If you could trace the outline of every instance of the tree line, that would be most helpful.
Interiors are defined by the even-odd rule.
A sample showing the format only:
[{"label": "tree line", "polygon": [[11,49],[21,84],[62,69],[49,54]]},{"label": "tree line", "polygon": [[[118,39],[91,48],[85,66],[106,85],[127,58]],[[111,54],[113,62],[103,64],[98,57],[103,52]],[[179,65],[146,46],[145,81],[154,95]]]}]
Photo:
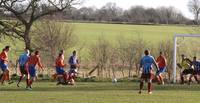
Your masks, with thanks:
[{"label": "tree line", "polygon": [[[45,4],[41,5],[37,7],[38,10],[33,12],[35,15],[40,14],[38,13],[44,14],[46,19],[53,17],[58,19],[67,20],[77,20],[81,21],[100,22],[111,22],[122,23],[141,24],[195,24],[195,21],[193,21],[187,18],[183,15],[181,11],[180,11],[174,7],[170,6],[170,7],[147,8],[142,6],[133,6],[127,10],[125,10],[119,7],[114,3],[109,2],[101,8],[99,9],[95,7],[88,7],[76,8],[74,7],[66,8],[62,10],[56,10],[57,12],[59,11],[59,13],[53,12],[55,13],[48,13],[46,17],[46,12],[51,10],[51,11],[55,9],[55,7],[51,5],[50,6]],[[11,10],[11,15],[9,12],[5,12],[4,9],[0,9],[0,15],[4,15],[6,18],[11,17],[16,17],[16,16]],[[18,11],[22,10],[20,5],[15,5],[14,10]],[[33,10],[28,10],[26,14],[23,14],[29,16],[32,11]],[[23,6],[26,7],[27,5]]]},{"label": "tree line", "polygon": [[95,7],[84,7],[77,9],[78,8],[73,8],[68,12],[66,13],[70,13],[66,16],[66,14],[61,14],[60,17],[65,19],[85,21],[107,22],[129,23],[136,24],[192,24],[193,22],[191,21],[182,14],[179,10],[174,7],[168,7],[150,8],[146,8],[142,6],[132,6],[130,9],[126,10],[123,9],[119,7],[114,3],[107,3],[106,5],[99,9],[98,9]]}]

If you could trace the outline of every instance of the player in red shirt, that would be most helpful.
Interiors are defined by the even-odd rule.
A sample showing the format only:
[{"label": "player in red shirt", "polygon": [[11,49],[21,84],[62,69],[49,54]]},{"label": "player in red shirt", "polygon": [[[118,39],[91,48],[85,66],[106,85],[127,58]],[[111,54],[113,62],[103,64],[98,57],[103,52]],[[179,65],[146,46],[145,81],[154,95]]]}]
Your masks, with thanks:
[{"label": "player in red shirt", "polygon": [[[67,84],[67,78],[68,78],[67,74],[64,69],[65,66],[66,68],[66,64],[64,62],[64,50],[61,50],[58,57],[57,58],[55,63],[56,67],[56,75],[63,75],[64,80],[64,85],[65,84]],[[62,82],[61,84],[60,80],[57,84],[57,85],[62,84],[63,84]]]},{"label": "player in red shirt", "polygon": [[2,76],[0,82],[1,80],[1,84],[3,84],[5,80],[8,80],[10,85],[12,83],[14,82],[10,81],[9,75],[8,62],[8,53],[10,49],[10,46],[6,46],[0,54],[0,66],[3,72]]},{"label": "player in red shirt", "polygon": [[29,82],[27,88],[28,90],[32,90],[32,87],[31,86],[34,81],[35,81],[36,77],[36,65],[38,65],[43,72],[44,70],[44,69],[41,62],[39,54],[39,51],[35,51],[35,55],[31,55],[28,60],[26,64],[30,78],[29,77]]},{"label": "player in red shirt", "polygon": [[164,81],[162,75],[166,70],[167,62],[166,58],[165,57],[162,52],[160,52],[160,56],[158,57],[156,61],[158,65],[159,69],[157,72],[156,76],[159,82],[159,84],[160,84],[164,85]]}]

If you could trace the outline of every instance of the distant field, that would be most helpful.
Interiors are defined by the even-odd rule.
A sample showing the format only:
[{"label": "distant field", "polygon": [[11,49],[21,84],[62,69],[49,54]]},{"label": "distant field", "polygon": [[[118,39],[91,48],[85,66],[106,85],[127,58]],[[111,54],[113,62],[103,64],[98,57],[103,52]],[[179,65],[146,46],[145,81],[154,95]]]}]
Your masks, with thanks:
[{"label": "distant field", "polygon": [[[75,48],[82,47],[84,44],[84,48],[85,48],[81,54],[83,57],[88,53],[87,50],[88,47],[96,42],[100,36],[103,36],[111,42],[112,44],[116,44],[118,39],[123,36],[125,38],[130,39],[130,38],[134,40],[135,39],[142,38],[146,41],[151,42],[149,43],[155,44],[160,43],[158,42],[167,40],[171,39],[172,40],[174,34],[183,34],[194,33],[196,34],[198,32],[194,32],[194,27],[188,26],[165,25],[135,25],[115,24],[108,24],[88,23],[73,23],[73,24],[75,28],[74,32],[77,36],[79,40],[76,42],[78,42]],[[16,55],[19,55],[22,51],[22,49],[24,46],[23,42],[2,39],[1,43],[0,44],[0,49],[3,48],[3,45],[12,45],[12,50],[10,54],[11,59],[16,59]]]},{"label": "distant field", "polygon": [[[16,84],[8,85],[4,86],[0,86],[0,98],[1,103],[200,103],[199,99],[200,91],[199,93],[200,86],[198,85],[194,85],[190,86],[186,85],[172,85],[158,86],[155,84],[155,89],[152,95],[148,95],[146,90],[145,90],[142,95],[138,94],[138,83],[131,83],[133,82],[125,83],[119,83],[115,84],[111,83],[79,83],[75,86],[56,86],[55,83],[49,82],[36,82],[32,91],[26,91],[23,87],[19,88],[16,87]],[[21,86],[24,86],[23,82]]]},{"label": "distant field", "polygon": [[134,25],[116,24],[106,24],[88,23],[74,23],[75,29],[75,35],[76,33],[82,42],[84,41],[88,43],[86,44],[94,43],[97,39],[100,36],[104,36],[110,40],[110,41],[114,41],[115,40],[119,37],[123,36],[126,38],[133,38],[137,39],[139,36],[145,40],[150,41],[156,43],[160,41],[168,39],[172,39],[174,34],[182,34],[195,33],[194,30],[194,28],[190,26],[180,26],[170,25],[166,26],[160,25]]}]

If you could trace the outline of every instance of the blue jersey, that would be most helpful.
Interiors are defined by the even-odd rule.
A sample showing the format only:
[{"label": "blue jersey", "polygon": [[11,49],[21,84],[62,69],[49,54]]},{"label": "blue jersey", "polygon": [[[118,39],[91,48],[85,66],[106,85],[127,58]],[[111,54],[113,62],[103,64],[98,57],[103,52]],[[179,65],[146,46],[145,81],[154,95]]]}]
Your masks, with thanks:
[{"label": "blue jersey", "polygon": [[71,65],[75,65],[78,64],[78,61],[76,56],[71,56],[69,59],[68,63]]},{"label": "blue jersey", "polygon": [[29,58],[29,57],[26,53],[21,55],[20,54],[19,60],[19,64],[20,66],[24,66],[28,60]]},{"label": "blue jersey", "polygon": [[149,56],[145,56],[141,59],[140,63],[140,67],[144,69],[141,71],[145,74],[146,74],[150,73],[152,69],[152,65],[155,64],[156,66],[156,63],[154,57],[147,55]]},{"label": "blue jersey", "polygon": [[192,63],[194,67],[195,70],[200,70],[200,62],[198,61],[193,61]]}]

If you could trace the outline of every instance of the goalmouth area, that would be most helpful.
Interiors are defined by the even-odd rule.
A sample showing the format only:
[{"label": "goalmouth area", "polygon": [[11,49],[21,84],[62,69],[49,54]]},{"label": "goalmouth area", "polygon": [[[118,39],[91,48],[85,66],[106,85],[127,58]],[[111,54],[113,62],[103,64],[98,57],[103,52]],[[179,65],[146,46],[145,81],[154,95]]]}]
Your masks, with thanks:
[{"label": "goalmouth area", "polygon": [[177,67],[177,38],[182,37],[196,37],[200,38],[200,34],[175,34],[174,37],[174,46],[173,59],[173,83],[176,83],[177,79],[177,69],[176,71]]}]

